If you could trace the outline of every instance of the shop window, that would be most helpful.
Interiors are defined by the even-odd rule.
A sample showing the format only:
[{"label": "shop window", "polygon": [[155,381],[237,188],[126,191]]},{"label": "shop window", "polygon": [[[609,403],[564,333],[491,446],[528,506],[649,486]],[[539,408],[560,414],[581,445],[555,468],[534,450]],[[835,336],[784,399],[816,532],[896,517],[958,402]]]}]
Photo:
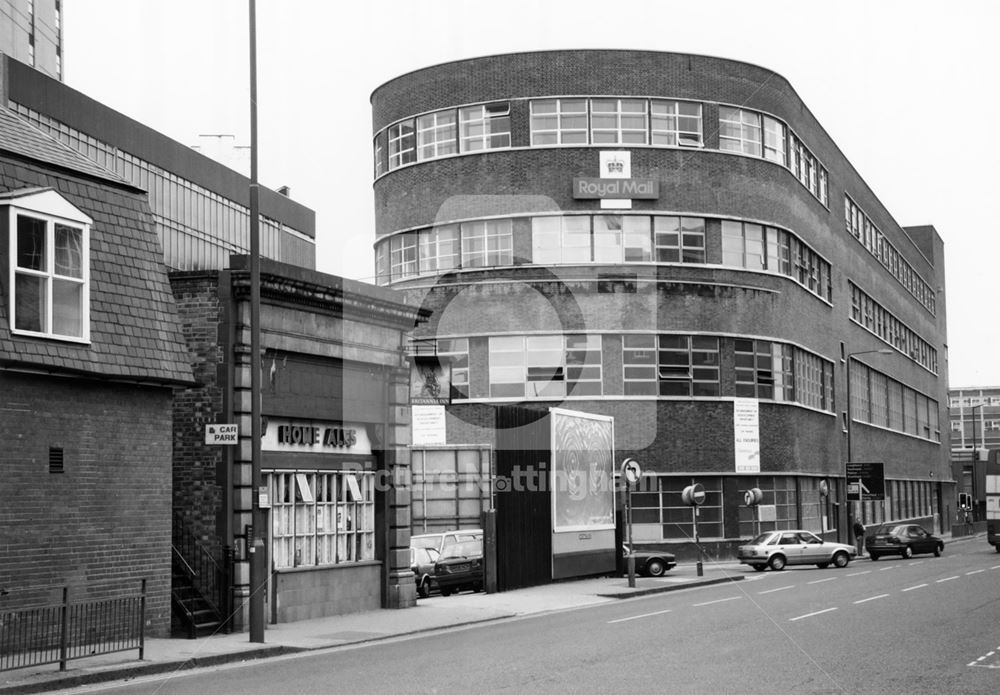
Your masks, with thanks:
[{"label": "shop window", "polygon": [[20,196],[10,193],[6,210],[8,217],[8,245],[3,254],[11,259],[13,279],[9,286],[10,321],[14,333],[81,342],[89,340],[89,296],[90,274],[89,252],[91,220],[53,190],[46,190]]},{"label": "shop window", "polygon": [[698,482],[704,487],[706,495],[704,503],[698,507],[698,529],[699,539],[724,538],[724,513],[722,497],[722,487],[723,481],[722,477],[699,478],[673,477],[661,476],[659,480],[660,484],[660,505],[662,536],[664,540],[694,540],[694,530],[691,507],[682,501],[682,492],[684,488]]},{"label": "shop window", "polygon": [[275,569],[344,564],[375,559],[374,546],[374,473],[369,471],[325,472],[317,471],[283,471],[264,474],[272,502],[271,516],[272,558]]},{"label": "shop window", "polygon": [[[755,478],[742,478],[740,484],[741,489],[758,488],[763,494],[763,500],[755,510],[739,505],[739,533],[741,538],[751,538],[760,533],[775,530],[795,529],[801,527],[818,533],[821,529],[816,526],[807,526],[804,521],[800,524],[798,517],[798,498],[794,477],[778,476],[762,476]],[[773,507],[773,519],[761,520],[761,507]],[[818,511],[814,499],[808,512],[811,519]]]}]

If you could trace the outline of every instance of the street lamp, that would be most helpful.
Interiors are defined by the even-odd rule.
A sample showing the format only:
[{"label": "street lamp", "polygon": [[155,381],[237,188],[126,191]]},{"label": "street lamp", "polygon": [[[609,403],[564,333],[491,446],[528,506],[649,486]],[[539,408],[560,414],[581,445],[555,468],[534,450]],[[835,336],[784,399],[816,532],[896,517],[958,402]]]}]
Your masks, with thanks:
[{"label": "street lamp", "polygon": [[[851,359],[856,356],[867,354],[883,354],[890,355],[896,353],[892,349],[886,348],[881,349],[860,351],[850,353],[846,355],[847,367],[847,399],[846,422],[847,448],[847,463],[851,463],[853,459],[852,442],[852,427],[853,415],[852,410],[851,387],[852,380],[851,371]],[[863,496],[859,488],[858,498],[859,512],[858,516],[862,524],[864,524],[864,513]]]}]

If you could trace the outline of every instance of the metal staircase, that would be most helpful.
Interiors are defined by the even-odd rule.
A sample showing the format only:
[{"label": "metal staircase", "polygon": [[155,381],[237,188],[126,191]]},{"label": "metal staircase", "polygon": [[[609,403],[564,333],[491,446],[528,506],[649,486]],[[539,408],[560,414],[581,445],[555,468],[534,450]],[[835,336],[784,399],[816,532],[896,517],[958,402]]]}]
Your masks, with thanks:
[{"label": "metal staircase", "polygon": [[230,631],[230,626],[227,618],[230,614],[227,598],[231,593],[229,589],[231,574],[228,570],[232,563],[228,551],[226,560],[219,562],[202,546],[180,518],[175,515],[173,526],[171,602],[175,624],[189,638]]}]

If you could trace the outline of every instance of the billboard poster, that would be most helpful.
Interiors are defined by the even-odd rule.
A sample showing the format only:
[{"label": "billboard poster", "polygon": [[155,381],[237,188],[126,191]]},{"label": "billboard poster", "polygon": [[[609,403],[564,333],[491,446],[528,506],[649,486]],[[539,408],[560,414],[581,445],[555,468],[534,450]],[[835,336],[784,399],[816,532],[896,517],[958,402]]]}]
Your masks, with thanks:
[{"label": "billboard poster", "polygon": [[411,405],[446,405],[450,403],[451,380],[451,364],[440,364],[437,359],[415,358],[411,365],[410,394]]},{"label": "billboard poster", "polygon": [[553,532],[582,531],[614,529],[614,443],[613,418],[553,408],[550,412],[551,419],[552,475],[551,481],[553,525]]},{"label": "billboard poster", "polygon": [[735,398],[733,409],[734,447],[735,469],[736,473],[760,473],[759,405],[757,399],[741,398]]}]

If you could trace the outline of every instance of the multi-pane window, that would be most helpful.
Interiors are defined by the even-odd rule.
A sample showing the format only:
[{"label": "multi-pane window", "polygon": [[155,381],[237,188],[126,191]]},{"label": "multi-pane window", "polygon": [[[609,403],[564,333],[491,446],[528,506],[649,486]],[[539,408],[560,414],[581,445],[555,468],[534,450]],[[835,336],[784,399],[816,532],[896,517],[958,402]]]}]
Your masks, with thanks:
[{"label": "multi-pane window", "polygon": [[447,225],[419,232],[419,269],[420,273],[440,271],[456,268],[459,262],[459,229],[457,225]]},{"label": "multi-pane window", "polygon": [[938,373],[937,350],[886,309],[853,283],[849,282],[852,303],[850,318],[931,372]]},{"label": "multi-pane window", "polygon": [[461,231],[462,268],[510,265],[513,261],[512,222],[508,219],[503,220],[491,220],[462,223]]},{"label": "multi-pane window", "polygon": [[384,242],[378,244],[375,249],[375,269],[376,283],[380,285],[385,285],[390,281],[389,260],[389,243]]},{"label": "multi-pane window", "polygon": [[265,474],[272,502],[271,515],[272,558],[276,569],[351,563],[374,559],[374,473],[365,471],[326,472],[322,471],[279,471]]},{"label": "multi-pane window", "polygon": [[654,216],[654,245],[657,262],[704,263],[706,259],[705,252],[705,220],[701,218]]},{"label": "multi-pane window", "polygon": [[11,207],[9,220],[14,231],[10,236],[10,256],[13,260],[13,281],[11,288],[12,325],[14,330],[49,337],[85,340],[89,338],[89,225],[68,224],[63,220],[39,214],[25,212]]},{"label": "multi-pane window", "polygon": [[588,144],[588,123],[587,100],[583,98],[551,99],[534,100],[530,101],[531,146],[571,144]]},{"label": "multi-pane window", "polygon": [[489,372],[491,397],[507,397],[553,399],[569,396],[585,396],[602,395],[601,349],[603,344],[599,335],[496,336],[489,339]]},{"label": "multi-pane window", "polygon": [[439,338],[436,344],[436,350],[439,361],[443,364],[451,364],[451,399],[460,399],[469,398],[470,381],[469,374],[469,347],[467,338]]},{"label": "multi-pane window", "polygon": [[735,392],[736,396],[787,401],[794,400],[793,348],[789,345],[763,340],[735,339]]},{"label": "multi-pane window", "polygon": [[388,130],[388,167],[390,171],[404,165],[414,163],[416,159],[416,138],[413,120],[406,120],[391,126]]},{"label": "multi-pane window", "polygon": [[777,162],[783,165],[787,165],[786,150],[787,143],[785,126],[782,122],[768,116],[763,116],[763,133],[764,137],[763,148],[763,154],[764,158]]},{"label": "multi-pane window", "polygon": [[720,149],[758,156],[762,155],[761,142],[761,115],[755,112],[730,107],[720,106],[719,111],[720,128],[719,133]]},{"label": "multi-pane window", "polygon": [[854,361],[851,365],[851,419],[884,427],[935,441],[940,441],[939,410],[937,401],[862,363]]},{"label": "multi-pane window", "polygon": [[623,335],[623,371],[625,395],[698,396],[718,396],[720,387],[719,339],[713,336],[665,335],[637,335]]},{"label": "multi-pane window", "polygon": [[374,175],[376,178],[384,173],[385,167],[383,160],[383,149],[380,136],[375,136],[373,143],[374,169]]},{"label": "multi-pane window", "polygon": [[457,153],[457,137],[456,114],[453,110],[446,110],[432,113],[421,116],[416,119],[417,152],[418,160],[425,160]]},{"label": "multi-pane window", "polygon": [[650,101],[651,144],[656,145],[701,147],[703,143],[702,108],[700,103],[655,99]]},{"label": "multi-pane window", "polygon": [[622,221],[624,256],[624,262],[628,263],[637,262],[651,262],[654,258],[653,253],[652,238],[650,230],[650,218],[646,216],[622,216]]},{"label": "multi-pane window", "polygon": [[756,270],[767,270],[780,273],[791,277],[815,294],[827,300],[832,301],[832,281],[830,264],[791,233],[778,229],[751,223],[722,220],[722,242],[723,260],[724,264]]},{"label": "multi-pane window", "polygon": [[[803,528],[809,529],[811,525],[806,522],[806,509],[803,507],[803,522],[798,521],[798,502],[795,484],[795,478],[786,476],[762,476],[740,482],[740,487],[744,489],[756,487],[763,493],[762,505],[774,506],[775,519],[766,521],[756,519],[753,509],[739,505],[739,532],[741,537],[749,538],[766,531]],[[818,506],[818,493],[817,491],[813,504]],[[821,530],[818,524],[811,527],[817,531]],[[810,514],[818,512],[814,509]]]},{"label": "multi-pane window", "polygon": [[591,230],[590,218],[586,216],[552,216],[532,218],[532,261],[537,264],[554,263],[586,263],[592,261],[590,236]]},{"label": "multi-pane window", "polygon": [[638,144],[643,145],[647,143],[647,126],[646,99],[625,99],[603,98],[590,100],[591,116],[591,144]]},{"label": "multi-pane window", "polygon": [[910,293],[932,314],[936,314],[936,295],[930,286],[926,283],[864,212],[849,196],[845,196],[845,216],[846,230],[874,256],[906,290]]},{"label": "multi-pane window", "polygon": [[[694,540],[694,531],[691,507],[683,502],[682,495],[684,488],[695,483],[701,483],[705,492],[705,500],[698,508],[698,533],[700,539],[724,537],[724,515],[721,477],[687,478],[660,476],[660,522],[662,526],[662,536],[664,540]],[[634,515],[637,510],[633,510],[633,522],[637,522]]]},{"label": "multi-pane window", "polygon": [[511,143],[510,122],[510,107],[508,102],[488,104],[466,107],[459,110],[460,128],[461,139],[460,143],[462,152],[469,152],[510,147]]},{"label": "multi-pane window", "polygon": [[793,356],[794,364],[795,401],[807,406],[826,411],[833,411],[833,365],[829,362],[818,356],[795,347]]},{"label": "multi-pane window", "polygon": [[390,272],[393,279],[416,275],[418,270],[417,257],[417,233],[407,233],[394,236],[390,240]]}]

